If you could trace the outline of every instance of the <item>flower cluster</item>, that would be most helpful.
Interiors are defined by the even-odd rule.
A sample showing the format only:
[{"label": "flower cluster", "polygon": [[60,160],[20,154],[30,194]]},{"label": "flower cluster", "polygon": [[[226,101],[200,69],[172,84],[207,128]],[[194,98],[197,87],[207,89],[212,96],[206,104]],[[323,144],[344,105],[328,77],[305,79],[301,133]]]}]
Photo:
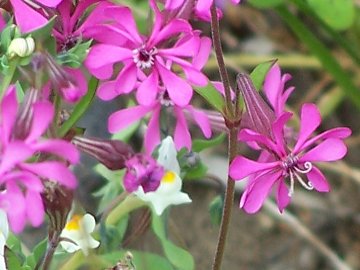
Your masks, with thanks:
[{"label": "flower cluster", "polygon": [[[1,184],[0,205],[7,213],[12,230],[18,232],[22,230],[27,219],[30,221],[33,226],[38,226],[42,223],[44,216],[44,209],[40,194],[44,188],[44,181],[55,181],[69,188],[76,188],[76,180],[73,174],[68,168],[68,164],[73,164],[77,163],[79,156],[78,152],[73,145],[61,139],[47,138],[43,137],[46,133],[53,119],[54,113],[54,109],[51,103],[46,100],[38,100],[34,102],[31,97],[35,90],[29,91],[21,108],[17,102],[15,86],[11,86],[6,93],[1,103],[0,145],[1,153],[1,162],[0,166]],[[17,205],[14,209],[13,205]]]}]

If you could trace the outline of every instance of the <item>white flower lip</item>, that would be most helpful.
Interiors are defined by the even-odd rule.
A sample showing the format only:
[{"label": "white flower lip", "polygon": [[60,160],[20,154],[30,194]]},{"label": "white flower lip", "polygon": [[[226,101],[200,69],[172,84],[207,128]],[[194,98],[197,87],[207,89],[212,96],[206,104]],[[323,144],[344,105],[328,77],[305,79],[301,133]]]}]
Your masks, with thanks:
[{"label": "white flower lip", "polygon": [[193,202],[192,201],[189,196],[185,193],[181,191],[182,185],[182,180],[179,175],[180,173],[180,168],[179,164],[177,160],[177,152],[172,138],[169,136],[163,140],[161,145],[159,151],[158,163],[162,165],[165,169],[166,173],[161,181],[160,185],[156,191],[150,192],[145,193],[141,185],[138,190],[134,194],[144,201],[150,203],[154,210],[157,215],[161,215],[166,208],[171,205],[176,205]]},{"label": "white flower lip", "polygon": [[[95,218],[91,215],[87,213],[84,216],[74,215],[67,223],[61,234],[61,237],[66,239],[60,242],[63,249],[68,252],[72,253],[81,249],[86,256],[88,255],[89,249],[93,249],[99,246],[100,242],[94,239],[91,235],[95,228],[96,223],[95,222]],[[65,240],[67,239],[71,240],[71,242]]]}]

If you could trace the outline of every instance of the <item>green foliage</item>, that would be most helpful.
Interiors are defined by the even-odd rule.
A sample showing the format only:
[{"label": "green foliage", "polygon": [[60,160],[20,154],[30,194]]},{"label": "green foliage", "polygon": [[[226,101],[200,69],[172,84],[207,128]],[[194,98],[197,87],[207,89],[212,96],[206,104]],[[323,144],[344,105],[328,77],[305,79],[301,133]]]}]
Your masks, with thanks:
[{"label": "green foliage", "polygon": [[68,120],[59,128],[58,133],[60,137],[62,137],[66,135],[68,131],[72,128],[83,115],[85,113],[92,102],[95,96],[96,91],[98,84],[98,80],[93,77],[89,80],[88,85],[88,90],[85,96],[78,102]]},{"label": "green foliage", "polygon": [[331,53],[325,46],[301,21],[284,7],[277,7],[276,9],[279,14],[282,18],[290,27],[297,36],[303,43],[307,45],[310,50],[321,62],[323,66],[332,76],[342,89],[348,98],[360,109],[360,93],[358,88],[354,84],[351,78],[348,73],[342,68],[338,62]]},{"label": "green foliage", "polygon": [[46,238],[36,245],[31,253],[26,259],[25,265],[29,266],[32,269],[34,269],[37,263],[42,260],[43,257],[45,253],[47,246],[47,242],[48,244],[47,238]]},{"label": "green foliage", "polygon": [[194,90],[201,96],[216,110],[222,113],[225,108],[224,98],[223,97],[209,81],[209,84],[207,86],[203,87],[194,87]]},{"label": "green foliage", "polygon": [[276,6],[285,2],[285,0],[249,0],[248,2],[255,7],[260,8],[268,8]]},{"label": "green foliage", "polygon": [[126,231],[128,225],[129,217],[130,216],[126,215],[115,225],[105,225],[105,223],[101,223],[100,226],[101,248],[105,249],[106,252],[114,251],[114,250],[118,249],[122,241]]},{"label": "green foliage", "polygon": [[95,192],[94,191],[94,196],[101,198],[99,204],[98,209],[98,213],[102,213],[111,201],[123,191],[122,184],[121,186],[123,176],[124,174],[124,170],[115,170],[117,171],[110,170],[103,165],[99,163],[94,167],[94,171],[101,175],[105,179],[108,181],[102,188]]},{"label": "green foliage", "polygon": [[90,46],[92,41],[91,40],[83,43],[80,41],[73,47],[69,50],[57,56],[58,61],[63,65],[65,65],[74,68],[80,68],[87,55],[87,52]]},{"label": "green foliage", "polygon": [[223,133],[212,139],[208,140],[197,139],[193,140],[192,149],[195,152],[200,152],[209,148],[211,148],[221,144],[223,142],[227,135],[226,133]]},{"label": "green foliage", "polygon": [[331,27],[336,30],[344,30],[348,28],[353,24],[355,17],[355,9],[353,0],[307,0],[308,4],[319,17],[327,24]]},{"label": "green foliage", "polygon": [[221,222],[223,209],[224,205],[224,197],[220,195],[217,195],[212,201],[209,206],[209,210],[211,222],[214,225],[219,226]]},{"label": "green foliage", "polygon": [[154,232],[159,239],[163,248],[164,253],[171,263],[179,270],[194,270],[194,260],[191,254],[185,250],[179,247],[174,244],[167,238],[166,233],[164,215],[160,216],[153,214],[152,217],[152,228]]},{"label": "green foliage", "polygon": [[260,90],[263,85],[265,79],[268,72],[271,68],[276,62],[276,60],[271,60],[266,62],[265,62],[258,65],[254,68],[250,75],[250,76],[255,87],[258,91]]}]

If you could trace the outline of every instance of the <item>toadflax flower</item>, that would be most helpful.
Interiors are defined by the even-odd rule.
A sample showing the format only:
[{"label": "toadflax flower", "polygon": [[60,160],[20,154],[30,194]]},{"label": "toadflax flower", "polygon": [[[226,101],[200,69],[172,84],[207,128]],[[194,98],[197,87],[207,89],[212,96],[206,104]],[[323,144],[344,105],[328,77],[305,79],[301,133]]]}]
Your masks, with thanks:
[{"label": "toadflax flower", "polygon": [[[244,141],[249,142],[255,142],[263,148],[262,157],[259,161],[254,161],[242,156],[236,157],[230,165],[229,174],[233,179],[240,180],[250,175],[251,177],[241,198],[240,207],[249,213],[254,213],[259,210],[273,186],[276,186],[276,194],[278,207],[281,212],[289,203],[294,191],[295,184],[298,183],[306,189],[310,190],[314,189],[320,192],[328,192],[330,188],[326,178],[314,164],[316,162],[335,161],[343,158],[347,151],[347,147],[342,140],[351,135],[351,129],[343,127],[331,129],[313,137],[310,136],[321,123],[321,117],[317,107],[313,104],[303,104],[301,111],[301,119],[299,135],[295,146],[291,148],[287,145],[283,134],[285,125],[292,115],[291,113],[285,112],[273,123],[272,128],[274,139],[270,139],[264,135],[249,129],[244,129],[240,131],[239,138]],[[303,178],[306,176],[307,180]]]},{"label": "toadflax flower", "polygon": [[79,215],[73,215],[66,224],[60,236],[63,240],[59,243],[66,252],[72,253],[81,249],[87,257],[90,248],[91,249],[97,248],[100,244],[100,242],[94,239],[91,235],[95,228],[96,223],[95,219],[92,215],[87,213],[83,216]]},{"label": "toadflax flower", "polygon": [[[119,62],[124,65],[114,81],[106,82],[100,86],[99,91],[103,92],[105,87],[108,92],[128,93],[137,88],[136,96],[139,103],[149,106],[156,98],[160,81],[164,84],[172,101],[179,106],[186,106],[192,98],[193,90],[189,83],[199,86],[207,85],[207,79],[197,66],[190,61],[199,51],[203,40],[209,38],[200,38],[198,31],[193,31],[189,22],[181,19],[176,19],[166,22],[156,6],[152,5],[155,15],[152,31],[149,36],[144,36],[139,33],[130,9],[126,7],[109,7],[104,11],[111,18],[115,20],[115,24],[106,24],[101,27],[109,29],[105,34],[117,37],[122,36],[125,42],[120,44],[105,42],[92,46],[85,62],[86,66],[93,75],[100,79],[109,79],[113,74],[113,65]],[[175,65],[181,68],[187,80],[178,75],[172,68]],[[145,80],[138,80],[140,76],[146,76]],[[199,54],[207,59],[208,55]]]},{"label": "toadflax flower", "polygon": [[[38,226],[42,223],[44,216],[44,206],[40,195],[44,190],[43,181],[45,179],[57,182],[69,188],[75,188],[76,184],[76,179],[65,163],[74,164],[79,161],[79,154],[75,147],[70,143],[60,139],[46,139],[42,136],[47,130],[53,119],[54,109],[51,103],[47,101],[37,101],[32,103],[30,98],[26,97],[22,108],[18,111],[18,105],[16,97],[15,87],[11,86],[8,90],[1,103],[0,120],[0,183],[2,192],[0,194],[0,208],[7,212],[11,229],[15,232],[19,232],[24,228],[27,218],[33,226]],[[35,88],[27,92],[37,91]]]},{"label": "toadflax flower", "polygon": [[137,191],[134,192],[134,194],[144,201],[150,203],[154,210],[157,215],[161,215],[166,208],[171,205],[177,205],[191,202],[191,200],[187,194],[181,191],[182,185],[182,180],[180,177],[180,168],[179,164],[177,160],[177,152],[172,138],[169,136],[163,140],[161,145],[159,149],[159,156],[157,161],[164,167],[165,173],[161,180],[159,187],[154,191],[145,193],[143,188],[140,186]]}]

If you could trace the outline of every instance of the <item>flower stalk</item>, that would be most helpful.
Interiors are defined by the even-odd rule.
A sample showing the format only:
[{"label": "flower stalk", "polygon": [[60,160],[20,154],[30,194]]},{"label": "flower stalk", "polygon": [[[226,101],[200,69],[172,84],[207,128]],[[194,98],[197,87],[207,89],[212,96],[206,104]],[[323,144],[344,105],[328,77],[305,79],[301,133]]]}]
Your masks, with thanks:
[{"label": "flower stalk", "polygon": [[[226,107],[225,109],[224,116],[225,123],[229,130],[228,148],[229,158],[229,165],[237,155],[237,136],[241,118],[241,112],[238,101],[239,94],[237,89],[235,104],[234,105],[231,99],[231,92],[229,79],[224,60],[222,51],[219,27],[219,22],[215,4],[212,4],[211,9],[211,24],[213,44],[218,64],[220,74],[224,87]],[[213,270],[217,270],[221,269],[221,266],[226,244],[227,237],[231,216],[234,197],[234,188],[235,184],[232,178],[229,175],[227,182],[222,217],[216,250],[212,268]]]}]

